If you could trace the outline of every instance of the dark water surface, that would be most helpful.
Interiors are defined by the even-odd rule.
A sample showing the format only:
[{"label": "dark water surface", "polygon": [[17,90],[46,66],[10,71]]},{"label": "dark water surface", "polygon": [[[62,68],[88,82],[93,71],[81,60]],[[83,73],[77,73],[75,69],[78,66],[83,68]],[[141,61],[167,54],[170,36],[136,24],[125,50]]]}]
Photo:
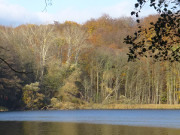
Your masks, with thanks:
[{"label": "dark water surface", "polygon": [[35,111],[13,112],[0,112],[0,135],[180,135],[180,110],[73,110],[71,111]]}]

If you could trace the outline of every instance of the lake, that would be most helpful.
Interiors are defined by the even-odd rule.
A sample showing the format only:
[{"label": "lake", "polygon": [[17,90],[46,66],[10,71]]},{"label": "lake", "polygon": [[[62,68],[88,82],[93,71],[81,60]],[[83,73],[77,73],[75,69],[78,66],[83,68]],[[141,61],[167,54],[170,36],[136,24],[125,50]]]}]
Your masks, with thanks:
[{"label": "lake", "polygon": [[0,112],[0,135],[44,135],[180,135],[180,110],[66,110],[62,111],[30,111],[4,112]]}]

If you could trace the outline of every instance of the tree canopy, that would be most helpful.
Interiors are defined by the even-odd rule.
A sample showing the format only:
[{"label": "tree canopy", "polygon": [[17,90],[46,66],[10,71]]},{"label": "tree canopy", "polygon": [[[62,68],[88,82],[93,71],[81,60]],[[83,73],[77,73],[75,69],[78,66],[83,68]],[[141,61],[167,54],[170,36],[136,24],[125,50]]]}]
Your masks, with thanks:
[{"label": "tree canopy", "polygon": [[[108,15],[104,15],[96,19],[91,19],[83,24],[79,24],[71,21],[67,21],[63,23],[57,22],[53,24],[41,25],[28,24],[15,27],[0,26],[0,108],[18,109],[86,109],[104,107],[104,105],[113,106],[119,104],[180,104],[180,98],[179,94],[180,88],[180,71],[179,52],[179,13],[178,8],[171,9],[173,5],[164,5],[168,10],[164,9],[157,15],[151,15],[147,17],[138,19],[137,22],[131,17],[112,18]],[[145,1],[139,1],[135,5],[138,11],[132,11],[132,14],[138,16]],[[128,55],[130,60],[141,59],[135,62],[128,62]],[[130,53],[128,47],[125,43],[131,44]],[[32,72],[31,74],[23,74],[21,73]],[[158,6],[159,1],[154,4]],[[149,2],[153,5],[153,0]],[[152,60],[158,60],[156,63]],[[124,41],[126,36],[126,43]],[[99,107],[95,106],[99,104]]]}]

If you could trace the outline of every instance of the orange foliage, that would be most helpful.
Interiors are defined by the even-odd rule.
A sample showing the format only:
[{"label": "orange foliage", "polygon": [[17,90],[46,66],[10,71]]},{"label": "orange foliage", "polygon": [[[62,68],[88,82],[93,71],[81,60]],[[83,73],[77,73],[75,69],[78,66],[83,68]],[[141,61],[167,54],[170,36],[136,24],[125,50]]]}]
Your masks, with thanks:
[{"label": "orange foliage", "polygon": [[81,25],[73,21],[65,21],[66,22],[63,24],[68,25],[80,26]]}]

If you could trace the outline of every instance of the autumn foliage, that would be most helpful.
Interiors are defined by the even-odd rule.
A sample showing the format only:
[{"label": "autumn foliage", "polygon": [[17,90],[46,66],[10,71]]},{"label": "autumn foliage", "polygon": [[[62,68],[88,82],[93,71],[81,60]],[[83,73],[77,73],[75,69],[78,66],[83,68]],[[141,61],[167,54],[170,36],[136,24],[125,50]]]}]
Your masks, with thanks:
[{"label": "autumn foliage", "polygon": [[[133,18],[126,17],[120,18],[112,18],[106,14],[101,17],[96,19],[92,19],[83,24],[79,24],[75,22],[67,21],[63,23],[56,22],[50,25],[33,25],[29,24],[20,26],[15,28],[2,26],[0,28],[0,59],[0,106],[12,109],[76,109],[81,106],[90,106],[95,103],[104,105],[111,104],[178,104],[180,95],[176,92],[180,90],[180,66],[178,62],[171,63],[166,61],[155,62],[151,57],[142,57],[135,62],[128,62],[128,58],[127,54],[130,46],[123,42],[128,35],[133,36],[134,32],[138,30],[138,26],[136,22]],[[154,36],[154,32],[149,23],[158,21],[158,15],[151,16],[141,19],[142,27],[147,29],[147,31],[141,31],[141,36],[138,37],[135,42],[145,42],[147,46],[138,49],[147,49],[147,48]],[[162,36],[166,41],[167,36]],[[149,52],[147,56],[152,55]],[[9,67],[15,70],[13,72]],[[21,71],[21,74],[15,71]],[[169,30],[167,26],[165,30]]]}]

